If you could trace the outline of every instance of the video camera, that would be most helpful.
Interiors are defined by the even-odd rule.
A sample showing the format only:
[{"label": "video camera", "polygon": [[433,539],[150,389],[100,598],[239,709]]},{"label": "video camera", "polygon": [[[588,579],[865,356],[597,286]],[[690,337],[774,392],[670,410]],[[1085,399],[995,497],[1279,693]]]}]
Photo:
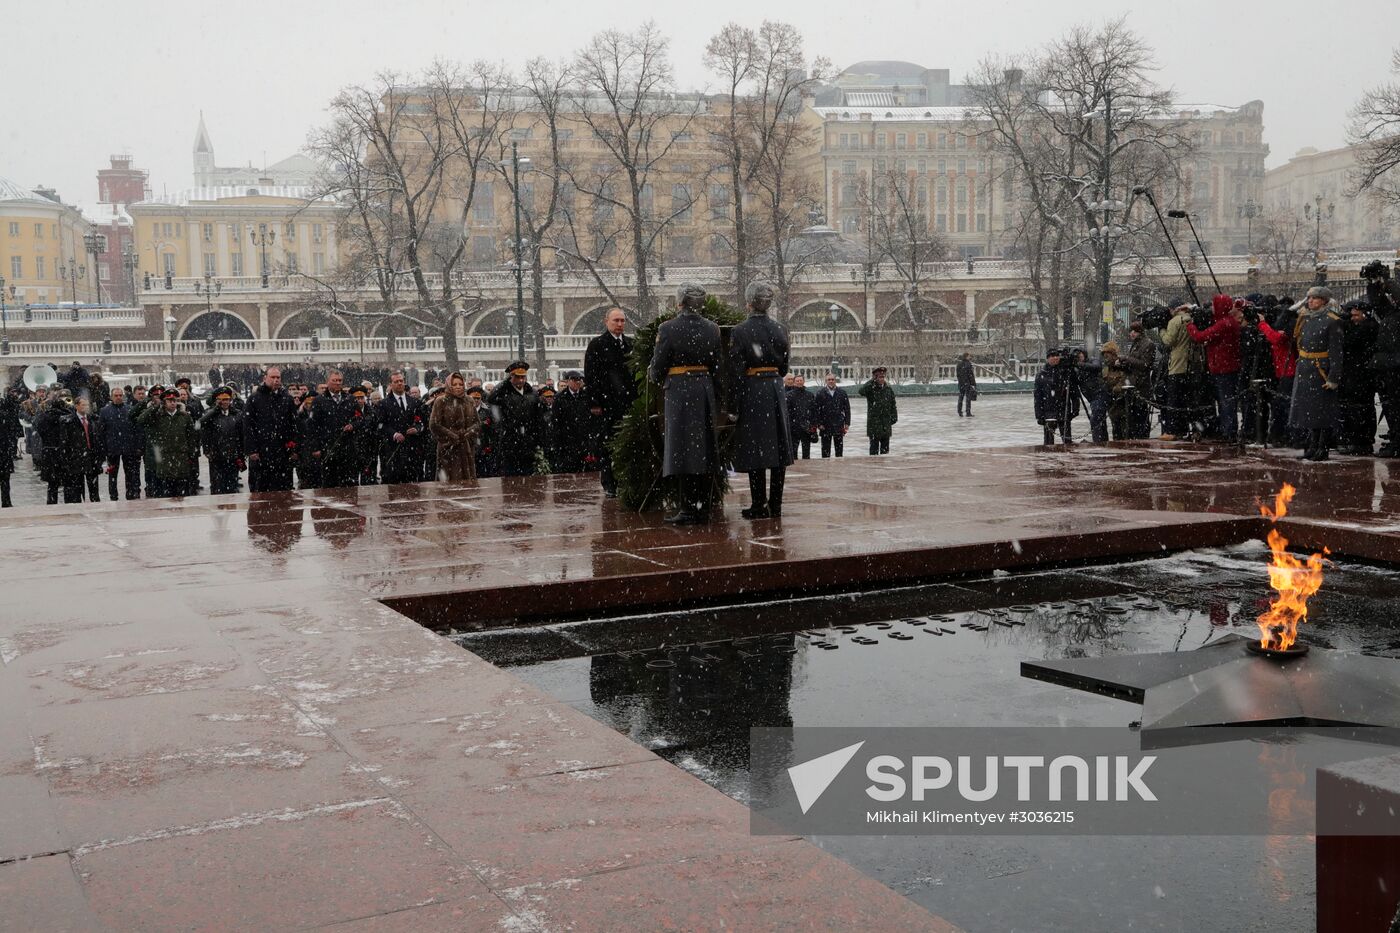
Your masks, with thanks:
[{"label": "video camera", "polygon": [[1144,312],[1141,316],[1141,320],[1145,329],[1161,330],[1166,328],[1172,318],[1172,310],[1162,305],[1157,305]]},{"label": "video camera", "polygon": [[1367,280],[1369,282],[1373,280],[1388,280],[1390,277],[1390,269],[1383,260],[1374,260],[1362,267],[1360,271],[1360,277]]},{"label": "video camera", "polygon": [[1190,310],[1192,323],[1198,330],[1203,330],[1213,325],[1214,321],[1213,311],[1210,307],[1195,306]]}]

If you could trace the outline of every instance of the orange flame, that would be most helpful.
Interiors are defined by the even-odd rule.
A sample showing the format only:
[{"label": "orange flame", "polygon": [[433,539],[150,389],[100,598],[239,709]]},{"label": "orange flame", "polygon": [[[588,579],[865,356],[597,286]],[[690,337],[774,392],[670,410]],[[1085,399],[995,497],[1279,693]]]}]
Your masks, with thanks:
[{"label": "orange flame", "polygon": [[[1269,609],[1258,617],[1262,648],[1283,650],[1291,647],[1296,640],[1298,625],[1307,618],[1307,601],[1322,586],[1324,557],[1328,550],[1312,554],[1304,564],[1287,551],[1288,539],[1275,527],[1268,532],[1267,541],[1273,556],[1269,567],[1270,586],[1277,594]],[[1297,490],[1286,482],[1276,496],[1273,510],[1266,505],[1259,506],[1261,513],[1275,523],[1287,514],[1287,507]]]}]

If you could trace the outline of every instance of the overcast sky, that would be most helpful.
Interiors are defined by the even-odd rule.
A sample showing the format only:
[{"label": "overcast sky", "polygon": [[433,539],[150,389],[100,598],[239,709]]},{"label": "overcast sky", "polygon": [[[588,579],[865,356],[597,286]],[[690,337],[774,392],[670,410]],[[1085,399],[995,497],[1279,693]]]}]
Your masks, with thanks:
[{"label": "overcast sky", "polygon": [[0,56],[7,76],[4,105],[0,107],[0,174],[27,186],[52,185],[69,201],[96,200],[95,172],[111,153],[130,151],[157,193],[191,186],[191,146],[202,108],[220,165],[273,162],[300,149],[310,128],[324,121],[326,101],[343,85],[367,81],[377,70],[416,70],[437,56],[519,63],[536,55],[564,57],[595,32],[608,27],[631,28],[650,16],[670,38],[677,79],[682,88],[703,88],[710,80],[701,61],[706,39],[728,20],[756,27],[763,16],[793,23],[805,34],[809,54],[826,55],[839,69],[862,59],[898,59],[949,70],[956,83],[985,55],[1022,53],[1062,33],[1073,22],[1095,22],[1123,14],[1157,51],[1161,83],[1175,89],[1181,101],[1234,105],[1262,98],[1272,168],[1306,145],[1328,148],[1344,144],[1345,113],[1363,88],[1388,80],[1394,6],[1384,0],[1351,0],[1331,5],[1295,0],[1154,0],[1150,2],[991,0],[957,3],[896,0],[814,3],[809,0],[770,0],[765,4],[724,0],[679,4],[618,0],[540,0],[498,3],[432,0],[247,0],[236,3],[164,2],[160,0],[27,0],[7,5]]}]

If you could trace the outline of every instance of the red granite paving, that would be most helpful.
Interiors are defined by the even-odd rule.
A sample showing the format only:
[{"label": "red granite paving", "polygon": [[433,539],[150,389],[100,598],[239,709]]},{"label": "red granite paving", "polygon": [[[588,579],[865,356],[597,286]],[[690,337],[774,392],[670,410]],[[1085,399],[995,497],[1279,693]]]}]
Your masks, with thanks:
[{"label": "red granite paving", "polygon": [[1305,546],[1400,562],[1400,470],[1370,459],[1311,466],[1274,454],[1244,456],[1200,447],[1136,446],[1056,451],[1013,449],[795,464],[782,522],[738,520],[741,491],[710,527],[674,529],[603,500],[593,477],[575,476],[13,510],[0,514],[0,543],[31,558],[0,563],[0,904],[27,929],[341,928],[346,929],[950,929],[942,921],[803,841],[750,836],[744,806],[412,621],[445,626],[789,589],[878,583],[1231,542],[1260,534],[1257,504],[1286,480],[1299,487],[1287,531]]}]

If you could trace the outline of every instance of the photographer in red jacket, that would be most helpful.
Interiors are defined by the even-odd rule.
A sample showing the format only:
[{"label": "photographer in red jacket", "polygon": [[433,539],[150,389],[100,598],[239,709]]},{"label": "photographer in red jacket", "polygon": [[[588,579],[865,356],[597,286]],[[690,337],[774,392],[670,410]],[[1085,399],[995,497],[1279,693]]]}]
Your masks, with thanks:
[{"label": "photographer in red jacket", "polygon": [[1212,300],[1212,323],[1205,327],[1198,327],[1196,323],[1188,324],[1187,330],[1191,340],[1205,345],[1208,371],[1215,389],[1223,437],[1228,442],[1236,441],[1238,433],[1237,414],[1241,363],[1240,344],[1240,314],[1234,308],[1231,296],[1218,293]]}]

